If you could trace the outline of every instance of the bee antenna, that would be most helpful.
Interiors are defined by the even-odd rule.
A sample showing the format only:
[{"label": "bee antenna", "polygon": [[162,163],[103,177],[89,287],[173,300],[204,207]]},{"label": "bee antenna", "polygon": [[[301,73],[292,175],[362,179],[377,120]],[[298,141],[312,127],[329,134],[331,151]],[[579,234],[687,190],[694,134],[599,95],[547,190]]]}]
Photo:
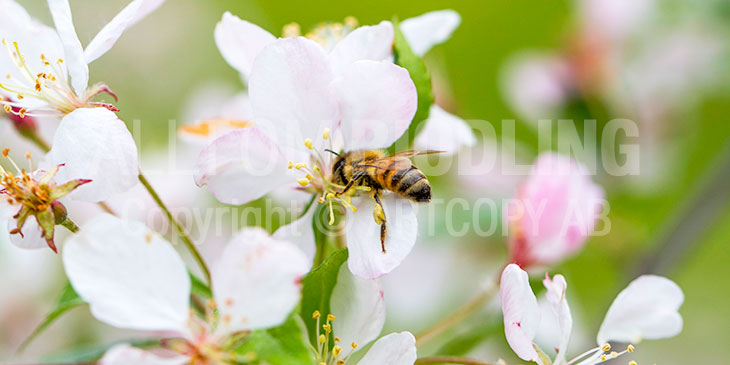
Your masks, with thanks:
[{"label": "bee antenna", "polygon": [[340,155],[336,152],[330,149],[326,149],[323,151],[329,152],[337,156],[338,156]]}]

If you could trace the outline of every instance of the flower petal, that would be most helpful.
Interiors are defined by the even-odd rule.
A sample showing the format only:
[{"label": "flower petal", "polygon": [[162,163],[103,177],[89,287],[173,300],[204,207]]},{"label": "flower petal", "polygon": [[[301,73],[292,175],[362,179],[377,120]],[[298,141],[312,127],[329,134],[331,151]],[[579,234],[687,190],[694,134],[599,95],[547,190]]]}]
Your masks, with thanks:
[{"label": "flower petal", "polygon": [[393,194],[387,194],[381,197],[386,218],[387,233],[385,240],[386,253],[382,252],[380,237],[380,226],[374,221],[373,216],[374,203],[369,198],[363,198],[356,202],[357,212],[347,212],[346,235],[349,252],[348,267],[353,274],[366,279],[374,279],[390,272],[398,266],[410,252],[414,245],[416,240],[418,228],[417,218],[410,201],[398,197]]},{"label": "flower petal", "polygon": [[677,284],[667,278],[651,275],[643,275],[631,282],[616,298],[609,309],[599,331],[597,338],[598,344],[614,341],[625,343],[637,343],[644,339],[656,339],[672,337],[680,333],[683,326],[683,320],[678,311],[684,300],[684,294]]},{"label": "flower petal", "polygon": [[362,359],[357,363],[360,365],[413,365],[417,358],[417,353],[415,337],[409,332],[403,332],[399,333],[392,333],[379,339],[370,349]]},{"label": "flower petal", "polygon": [[557,363],[559,359],[565,360],[566,353],[572,330],[572,315],[566,297],[567,282],[562,275],[555,275],[551,280],[547,275],[543,282],[547,290],[546,297],[551,306],[553,314],[556,317],[558,326],[559,342],[557,349],[558,354],[555,362]]},{"label": "flower petal", "polygon": [[317,211],[315,204],[308,209],[306,213],[290,224],[280,227],[274,232],[273,237],[278,240],[290,242],[297,245],[307,257],[311,267],[316,251],[316,244],[314,238],[313,219],[316,209]]},{"label": "flower petal", "polygon": [[92,182],[78,188],[70,196],[75,199],[93,202],[106,200],[113,195],[127,191],[136,185],[139,172],[137,149],[133,137],[123,122],[112,112],[104,108],[82,108],[74,111],[63,118],[56,132],[51,150],[48,155],[51,165],[65,164],[59,171],[56,180],[64,182],[74,179],[91,179]]},{"label": "flower petal", "polygon": [[287,167],[288,160],[282,151],[258,128],[247,128],[231,132],[217,139],[207,147],[202,150],[198,158],[195,179],[198,186],[207,186],[211,193],[220,201],[224,203],[237,205],[246,203],[256,199],[276,188],[292,182],[294,178],[290,176]]},{"label": "flower petal", "polygon": [[363,60],[383,61],[391,57],[394,38],[394,31],[392,23],[388,21],[383,21],[377,25],[359,27],[350,33],[342,40],[338,42],[329,55],[335,74],[339,74],[345,71],[349,65],[356,61]]},{"label": "flower petal", "polygon": [[333,331],[341,340],[345,347],[355,342],[360,349],[379,337],[384,325],[386,314],[383,292],[377,281],[361,279],[351,274],[347,268],[342,267],[339,271],[336,284],[333,290],[330,302],[330,312],[337,317],[333,324]]},{"label": "flower petal", "polygon": [[540,312],[535,295],[530,287],[528,274],[515,264],[510,264],[503,271],[500,283],[500,295],[504,321],[506,339],[513,350],[521,359],[536,362],[540,359],[533,345],[533,342],[539,328],[540,320]]},{"label": "flower petal", "polygon": [[299,302],[301,295],[301,279],[308,271],[311,265],[305,254],[291,243],[271,238],[263,229],[251,228],[240,232],[228,244],[219,261],[213,270],[213,292],[221,314],[222,322],[219,328],[222,333],[229,333],[237,331],[261,329],[275,326],[283,322]]},{"label": "flower petal", "polygon": [[399,26],[414,53],[419,56],[423,56],[434,46],[444,42],[450,38],[454,30],[459,26],[461,19],[458,13],[452,10],[441,10],[426,13],[422,15],[404,20]]},{"label": "flower petal", "polygon": [[47,0],[55,26],[64,48],[64,62],[71,78],[71,83],[77,95],[83,95],[88,85],[89,77],[89,71],[84,54],[83,48],[79,40],[73,23],[71,11],[68,0]]},{"label": "flower petal", "polygon": [[68,239],[63,249],[63,260],[66,272],[73,287],[90,306],[91,312],[98,320],[119,328],[143,330],[170,330],[186,335],[189,309],[190,281],[184,262],[168,242],[140,222],[124,221],[110,215],[103,214],[83,225],[80,231]]},{"label": "flower petal", "polygon": [[417,149],[444,151],[451,154],[457,153],[463,147],[473,147],[476,143],[476,138],[470,126],[462,119],[445,111],[434,103],[429,110],[429,118],[424,122],[425,126],[419,133],[415,139],[414,144]]},{"label": "flower petal", "polygon": [[215,28],[215,42],[224,59],[247,79],[250,77],[255,58],[262,50],[266,46],[276,40],[275,36],[258,26],[233,15],[227,11]]},{"label": "flower petal", "polygon": [[249,85],[249,93],[255,115],[257,126],[264,129],[269,136],[280,145],[301,149],[306,138],[314,139],[316,147],[321,145],[321,136],[325,127],[334,130],[334,124],[340,119],[338,106],[330,86],[333,76],[329,61],[321,46],[315,42],[302,37],[277,40],[264,48],[254,62],[252,74]]},{"label": "flower petal", "polygon": [[553,118],[569,100],[574,86],[574,81],[571,66],[562,56],[550,53],[545,54],[532,52],[517,55],[511,58],[504,69],[501,76],[502,89],[504,93],[504,97],[514,110],[530,122],[535,123],[539,120]]},{"label": "flower petal", "polygon": [[84,52],[85,60],[87,64],[92,62],[107,52],[116,42],[125,30],[138,22],[155,10],[161,6],[164,0],[135,0],[131,2],[122,10],[107,24],[103,27],[87,46]]},{"label": "flower petal", "polygon": [[[35,217],[30,217],[26,220],[22,230],[23,236],[16,234],[10,234],[10,240],[16,247],[27,249],[39,249],[49,247],[43,237],[43,232]],[[16,229],[16,221],[11,218],[8,222],[8,230]]]},{"label": "flower petal", "polygon": [[415,114],[417,107],[417,95],[415,86],[407,70],[391,63],[365,60],[353,63],[338,79],[333,86],[340,97],[342,114],[341,123],[342,134],[348,150],[383,148],[390,146],[407,130]]},{"label": "flower petal", "polygon": [[181,365],[186,364],[191,360],[186,356],[179,355],[170,357],[161,357],[149,351],[147,351],[133,347],[127,344],[119,344],[110,348],[99,361],[99,365],[125,365],[129,364],[144,365]]}]

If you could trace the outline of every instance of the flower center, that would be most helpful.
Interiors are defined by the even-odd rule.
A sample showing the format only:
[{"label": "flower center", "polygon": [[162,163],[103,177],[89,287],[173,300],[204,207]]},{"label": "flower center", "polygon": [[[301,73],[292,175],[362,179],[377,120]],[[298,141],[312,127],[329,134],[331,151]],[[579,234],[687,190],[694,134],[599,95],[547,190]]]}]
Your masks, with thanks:
[{"label": "flower center", "polygon": [[[329,215],[329,225],[335,224],[335,214],[333,204],[338,203],[356,213],[357,209],[352,203],[352,196],[360,191],[369,191],[370,189],[365,186],[355,186],[351,188],[345,193],[341,193],[346,187],[333,182],[331,174],[331,159],[326,159],[322,153],[315,148],[312,139],[306,137],[304,144],[308,151],[310,151],[310,159],[309,163],[303,162],[296,163],[292,161],[288,161],[288,168],[299,171],[304,175],[296,180],[303,190],[320,195],[317,201],[320,204],[328,203]],[[322,139],[329,142],[329,148],[324,151],[333,151],[329,127],[325,128],[322,135]]]},{"label": "flower center", "polygon": [[[305,37],[315,41],[329,51],[341,40],[343,39],[358,26],[358,20],[351,16],[345,18],[343,23],[322,23],[318,25],[309,32],[304,35]],[[295,23],[291,23],[284,26],[282,33],[283,37],[294,37],[301,36],[301,30],[299,24]]]},{"label": "flower center", "polygon": [[[318,365],[345,365],[352,355],[359,344],[353,342],[350,346],[350,350],[347,354],[343,356],[343,349],[340,345],[341,340],[335,336],[332,330],[332,322],[334,322],[336,318],[333,314],[327,314],[325,324],[320,324],[321,314],[319,311],[315,311],[311,317],[317,321],[317,350],[316,354]],[[330,350],[330,338],[332,338],[333,345]],[[319,331],[321,326],[322,332]]]},{"label": "flower center", "polygon": [[[8,203],[12,205],[23,205],[32,210],[39,211],[43,211],[48,209],[53,201],[50,193],[55,183],[49,179],[48,181],[43,180],[39,181],[35,180],[29,173],[19,167],[8,155],[10,149],[6,149],[2,151],[3,156],[11,163],[16,170],[16,174],[6,170],[0,165],[0,185],[2,188],[0,194],[6,195]],[[33,163],[29,153],[25,155],[29,162],[31,171],[33,170]]]},{"label": "flower center", "polygon": [[[86,107],[101,106],[113,111],[119,111],[112,104],[96,103],[91,101],[94,97],[102,93],[108,93],[116,100],[116,95],[104,84],[97,84],[86,90],[83,95],[79,96],[72,90],[66,77],[66,72],[63,66],[63,58],[53,61],[48,59],[44,54],[39,55],[43,66],[41,70],[32,70],[30,65],[26,61],[25,55],[21,52],[17,42],[10,43],[3,38],[2,43],[21,77],[17,78],[9,73],[4,76],[4,80],[0,84],[0,90],[5,91],[6,97],[0,96],[0,103],[6,112],[23,118],[27,115],[34,116],[53,114],[67,114],[78,108]],[[32,110],[28,110],[28,104],[22,101],[27,98],[43,101],[42,105],[32,107]]]},{"label": "flower center", "polygon": [[[634,345],[629,344],[626,349],[620,352],[611,351],[611,345],[607,343],[604,345],[591,349],[571,360],[566,364],[571,365],[593,365],[602,363],[614,359],[627,353],[632,353],[635,349]],[[628,365],[637,365],[637,363],[632,360]]]}]

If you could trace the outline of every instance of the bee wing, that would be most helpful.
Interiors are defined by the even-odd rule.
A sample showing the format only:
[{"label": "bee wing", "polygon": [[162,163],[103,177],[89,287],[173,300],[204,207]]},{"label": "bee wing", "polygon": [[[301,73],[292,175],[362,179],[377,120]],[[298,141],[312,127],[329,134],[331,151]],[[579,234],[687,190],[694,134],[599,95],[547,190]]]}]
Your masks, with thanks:
[{"label": "bee wing", "polygon": [[409,151],[405,151],[399,152],[394,154],[383,158],[383,159],[392,158],[408,158],[413,157],[419,155],[423,155],[436,154],[445,153],[445,151],[431,150],[407,150]]}]

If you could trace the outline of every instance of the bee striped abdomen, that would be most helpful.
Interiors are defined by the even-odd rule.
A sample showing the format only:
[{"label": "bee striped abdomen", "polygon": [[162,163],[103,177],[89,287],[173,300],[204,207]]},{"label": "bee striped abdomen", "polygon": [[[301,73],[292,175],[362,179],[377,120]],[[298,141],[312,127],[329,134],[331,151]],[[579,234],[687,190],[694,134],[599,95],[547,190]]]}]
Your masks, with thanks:
[{"label": "bee striped abdomen", "polygon": [[406,170],[402,177],[399,178],[397,182],[397,188],[391,190],[396,191],[406,198],[419,202],[429,202],[431,198],[431,187],[425,175],[419,170],[412,165],[410,168]]}]

